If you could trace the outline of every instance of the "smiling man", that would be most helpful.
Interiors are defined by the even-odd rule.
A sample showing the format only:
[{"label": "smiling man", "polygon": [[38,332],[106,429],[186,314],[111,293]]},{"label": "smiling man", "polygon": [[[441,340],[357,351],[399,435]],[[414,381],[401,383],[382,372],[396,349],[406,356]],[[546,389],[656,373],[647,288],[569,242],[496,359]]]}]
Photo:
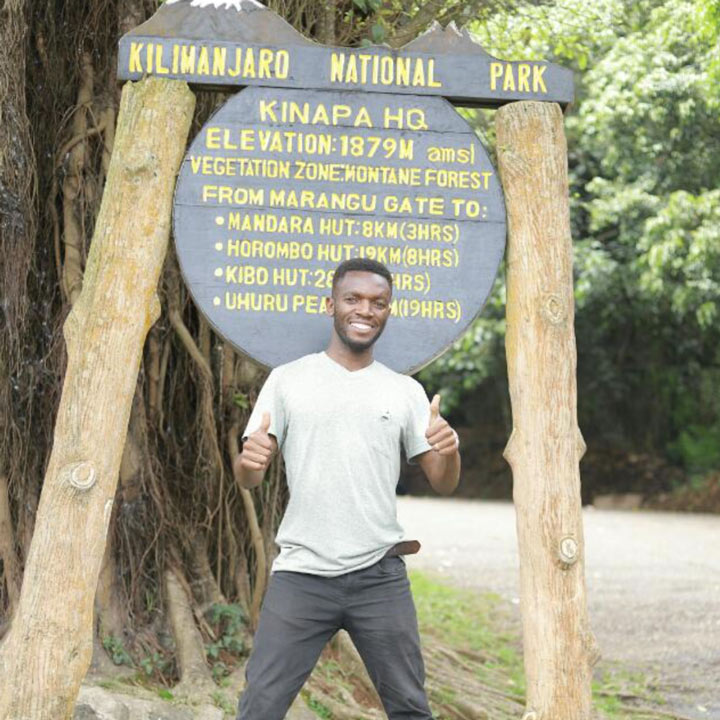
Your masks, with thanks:
[{"label": "smiling man", "polygon": [[282,720],[327,643],[340,628],[348,631],[364,662],[390,720],[430,720],[415,610],[402,554],[417,552],[420,543],[406,540],[396,517],[395,491],[400,471],[401,447],[411,462],[418,462],[435,491],[450,495],[458,484],[460,469],[457,434],[439,414],[439,395],[429,403],[421,385],[412,378],[396,373],[373,359],[373,347],[389,320],[393,278],[384,265],[368,259],[351,259],[337,268],[327,309],[334,322],[328,349],[273,369],[262,389],[245,432],[243,448],[233,463],[237,481],[246,489],[259,485],[275,452],[280,450],[284,456],[290,499],[276,538],[280,551],[274,563],[246,673],[247,685],[239,705],[239,720]]}]

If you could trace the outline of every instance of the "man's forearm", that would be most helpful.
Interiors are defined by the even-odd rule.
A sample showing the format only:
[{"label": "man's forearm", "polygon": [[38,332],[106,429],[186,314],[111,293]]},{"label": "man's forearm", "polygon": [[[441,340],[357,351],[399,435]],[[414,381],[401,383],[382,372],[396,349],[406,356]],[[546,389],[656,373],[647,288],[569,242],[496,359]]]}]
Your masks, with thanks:
[{"label": "man's forearm", "polygon": [[451,495],[458,486],[461,467],[461,459],[458,451],[451,455],[440,455],[431,451],[429,454],[429,466],[426,472],[429,481],[434,490],[439,494],[444,495]]}]

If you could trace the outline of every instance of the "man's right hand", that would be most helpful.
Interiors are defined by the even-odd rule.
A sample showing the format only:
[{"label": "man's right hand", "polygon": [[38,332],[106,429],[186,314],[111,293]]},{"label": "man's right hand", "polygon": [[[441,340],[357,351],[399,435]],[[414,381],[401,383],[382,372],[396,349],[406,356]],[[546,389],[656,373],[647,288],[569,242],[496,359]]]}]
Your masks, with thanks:
[{"label": "man's right hand", "polygon": [[243,487],[253,487],[261,483],[265,472],[271,461],[277,446],[275,439],[268,434],[271,420],[269,412],[264,412],[259,428],[248,436],[243,445],[242,451],[237,457],[234,463],[234,469],[236,478]]}]

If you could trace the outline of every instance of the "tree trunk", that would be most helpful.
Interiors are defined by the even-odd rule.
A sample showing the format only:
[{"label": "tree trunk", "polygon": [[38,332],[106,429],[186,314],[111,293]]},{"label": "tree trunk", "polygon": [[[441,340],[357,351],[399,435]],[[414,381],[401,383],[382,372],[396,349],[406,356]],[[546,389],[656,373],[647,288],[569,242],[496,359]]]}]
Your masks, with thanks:
[{"label": "tree trunk", "polygon": [[[29,482],[22,484],[23,475],[33,477],[36,463],[27,461],[28,455],[35,458],[42,452],[25,433],[29,421],[21,419],[27,412],[25,389],[20,378],[33,361],[24,355],[24,339],[30,335],[28,317],[31,304],[27,282],[33,263],[36,221],[34,213],[37,188],[36,168],[26,104],[26,64],[28,3],[24,0],[5,0],[0,6],[0,290],[2,308],[0,315],[0,556],[4,568],[0,573],[0,638],[11,618],[18,599],[22,572],[23,529],[21,517],[33,503],[33,485]],[[11,516],[11,502],[16,509],[15,528]],[[7,589],[7,605],[4,597],[3,584]]]},{"label": "tree trunk", "polygon": [[160,312],[156,289],[167,247],[174,180],[182,158],[194,107],[194,97],[185,84],[152,77],[123,89],[115,146],[81,292],[64,326],[69,360],[56,422],[53,448],[45,478],[19,603],[12,626],[0,649],[0,718],[19,720],[60,720],[70,717],[77,693],[92,656],[93,604],[116,487],[122,451],[145,337]]},{"label": "tree trunk", "polygon": [[577,424],[576,357],[566,145],[560,108],[555,104],[520,102],[503,106],[497,113],[497,146],[508,216],[506,351],[514,428],[504,454],[513,471],[520,563],[520,582],[527,697],[526,720],[589,720],[591,712],[591,668],[598,656],[587,618],[584,572],[584,547],[581,508],[579,462],[586,448]]},{"label": "tree trunk", "polygon": [[[3,577],[7,591],[9,603],[7,617],[11,618],[19,597],[21,576],[19,565],[15,549],[15,539],[10,510],[7,479],[0,475],[0,559],[3,564],[3,571],[0,575],[0,594],[2,591]],[[2,613],[2,608],[0,604],[0,618]]]},{"label": "tree trunk", "polygon": [[214,687],[211,675],[206,662],[203,638],[195,623],[189,595],[185,588],[187,584],[178,568],[169,567],[165,572],[165,586],[167,599],[168,617],[175,641],[180,683],[174,688],[174,692],[196,692],[204,690],[211,691]]}]

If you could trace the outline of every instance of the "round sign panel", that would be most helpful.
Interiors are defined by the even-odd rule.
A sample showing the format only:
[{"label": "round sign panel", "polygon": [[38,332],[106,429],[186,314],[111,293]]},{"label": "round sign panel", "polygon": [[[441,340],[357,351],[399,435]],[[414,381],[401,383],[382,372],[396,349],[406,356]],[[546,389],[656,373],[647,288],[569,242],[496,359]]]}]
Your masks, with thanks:
[{"label": "round sign panel", "polygon": [[273,367],[326,347],[333,326],[325,311],[335,267],[348,258],[372,258],[385,264],[393,274],[394,287],[390,320],[376,347],[375,358],[399,372],[414,372],[441,353],[465,330],[482,307],[490,291],[504,249],[506,225],[502,193],[494,168],[473,130],[443,98],[331,91],[308,91],[255,87],[243,89],[216,112],[192,143],[182,165],[175,196],[174,229],[179,262],[194,301],[218,333],[261,364]]}]

